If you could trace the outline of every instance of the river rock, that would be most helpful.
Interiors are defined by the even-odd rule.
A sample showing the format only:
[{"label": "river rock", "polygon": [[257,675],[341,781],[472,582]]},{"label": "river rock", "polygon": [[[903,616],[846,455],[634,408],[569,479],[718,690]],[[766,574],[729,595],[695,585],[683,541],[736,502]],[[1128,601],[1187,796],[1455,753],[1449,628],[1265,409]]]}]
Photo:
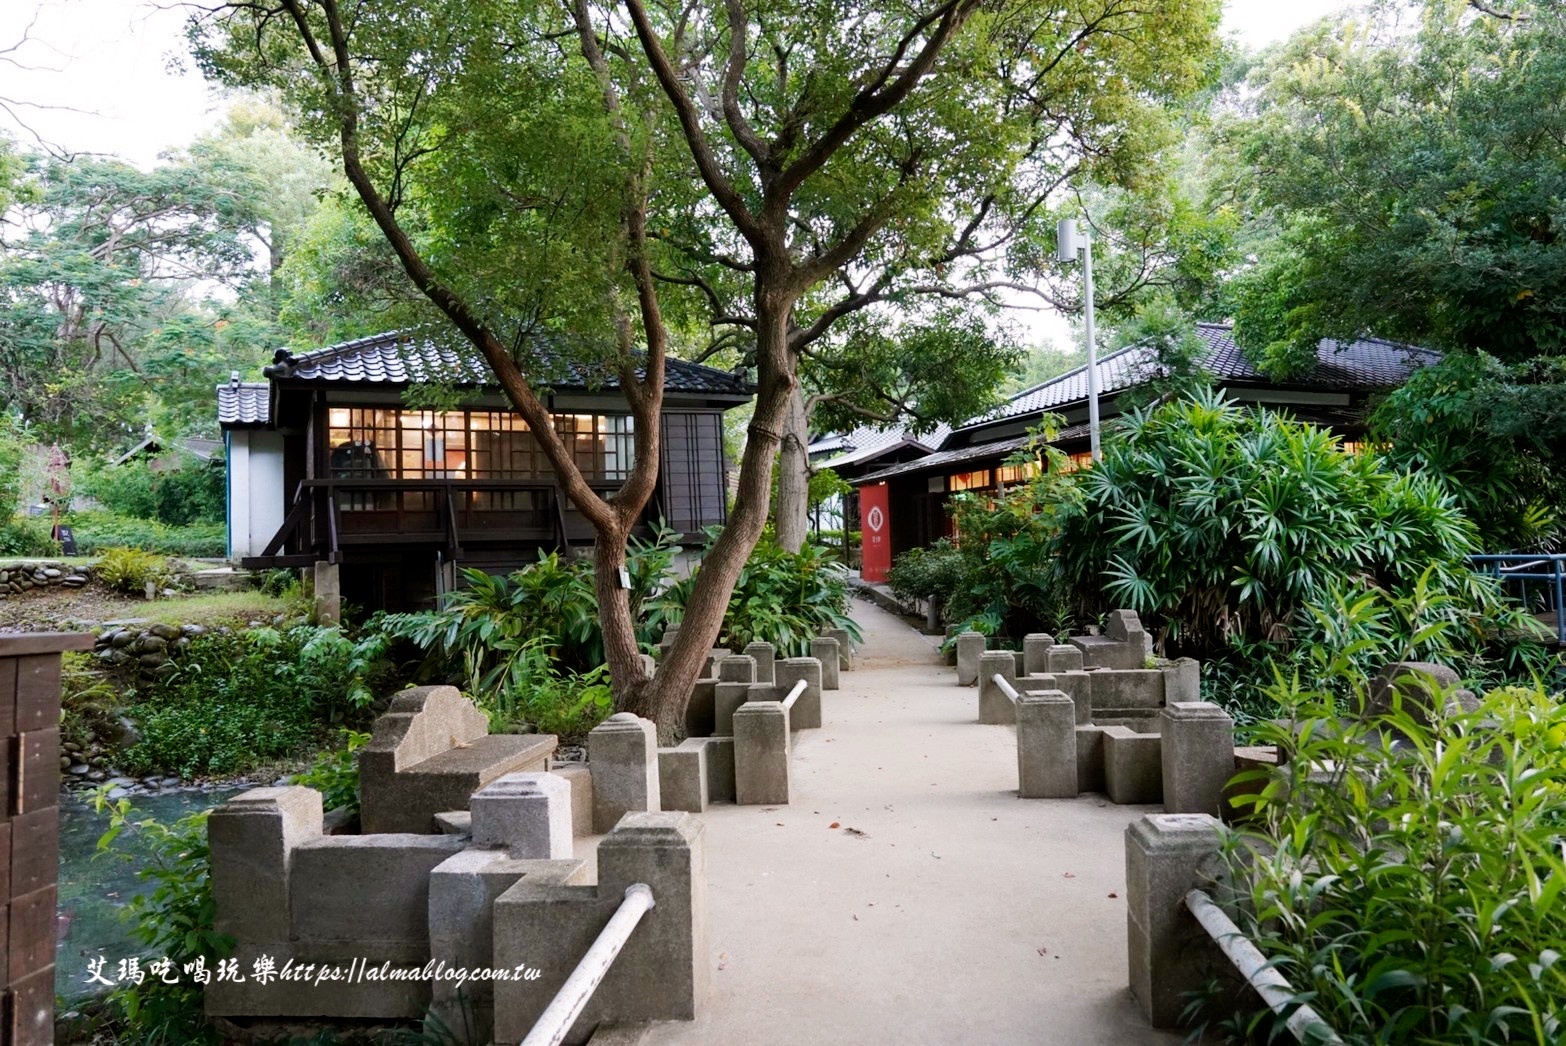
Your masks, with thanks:
[{"label": "river rock", "polygon": [[167,641],[179,638],[180,634],[180,629],[175,626],[160,622],[152,625],[148,630],[152,635]]},{"label": "river rock", "polygon": [[114,631],[111,635],[110,645],[116,648],[122,648],[131,645],[136,640],[136,633],[128,629],[121,628]]},{"label": "river rock", "polygon": [[207,633],[207,628],[201,624],[189,623],[182,626],[180,631],[187,637],[194,637]]},{"label": "river rock", "polygon": [[80,777],[89,774],[91,767],[85,763],[75,763],[67,767],[67,772],[74,776]]},{"label": "river rock", "polygon": [[160,635],[148,634],[143,636],[136,645],[136,649],[142,654],[159,653],[165,650],[168,645],[168,640]]},{"label": "river rock", "polygon": [[51,580],[59,579],[63,576],[63,572],[56,568],[45,568],[42,572],[45,578]]},{"label": "river rock", "polygon": [[138,727],[128,716],[120,715],[111,729],[111,743],[122,749],[132,747],[142,739]]}]

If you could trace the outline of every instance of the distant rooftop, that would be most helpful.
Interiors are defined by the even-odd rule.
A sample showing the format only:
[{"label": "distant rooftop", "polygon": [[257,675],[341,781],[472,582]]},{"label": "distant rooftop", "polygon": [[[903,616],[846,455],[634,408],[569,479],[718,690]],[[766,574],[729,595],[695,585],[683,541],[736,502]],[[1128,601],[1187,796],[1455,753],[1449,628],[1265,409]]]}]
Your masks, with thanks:
[{"label": "distant rooftop", "polygon": [[[1425,348],[1371,338],[1344,343],[1324,338],[1317,348],[1317,364],[1311,372],[1284,382],[1274,382],[1255,368],[1234,341],[1231,325],[1198,323],[1195,333],[1206,345],[1200,365],[1219,384],[1242,383],[1275,384],[1281,387],[1340,391],[1390,389],[1403,384],[1414,369],[1440,360],[1440,353]],[[1047,411],[1088,399],[1087,369],[1085,365],[1056,378],[1024,390],[997,409],[965,422],[959,429],[969,429],[1018,416]],[[1161,376],[1157,353],[1150,347],[1139,343],[1109,354],[1096,361],[1101,396],[1132,388]]]}]

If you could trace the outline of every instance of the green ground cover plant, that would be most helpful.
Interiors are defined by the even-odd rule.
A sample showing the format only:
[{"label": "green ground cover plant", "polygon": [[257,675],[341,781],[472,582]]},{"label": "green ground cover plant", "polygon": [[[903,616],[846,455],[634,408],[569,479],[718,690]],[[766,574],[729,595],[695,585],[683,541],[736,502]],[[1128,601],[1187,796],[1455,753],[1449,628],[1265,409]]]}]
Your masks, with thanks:
[{"label": "green ground cover plant", "polygon": [[380,636],[354,643],[337,629],[300,625],[282,629],[267,627],[197,636],[167,676],[147,686],[128,710],[140,729],[141,739],[121,756],[126,768],[138,773],[166,772],[186,778],[235,774],[269,761],[297,757],[321,741],[330,725],[367,720],[375,694],[368,680],[379,667]]}]

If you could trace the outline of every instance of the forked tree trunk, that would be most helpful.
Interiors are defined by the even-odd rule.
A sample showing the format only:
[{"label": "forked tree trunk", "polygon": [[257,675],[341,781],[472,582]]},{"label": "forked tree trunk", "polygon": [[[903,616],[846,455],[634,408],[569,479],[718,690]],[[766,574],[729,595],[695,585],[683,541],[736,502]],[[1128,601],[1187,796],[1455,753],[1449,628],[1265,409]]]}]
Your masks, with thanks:
[{"label": "forked tree trunk", "polygon": [[735,582],[763,531],[769,509],[772,467],[780,441],[791,394],[797,386],[792,360],[786,348],[785,334],[791,302],[758,308],[758,396],[742,459],[738,495],[728,522],[702,562],[675,642],[663,657],[652,680],[637,691],[626,708],[655,721],[660,744],[673,744],[684,734],[686,711],[696,680],[719,634]]}]

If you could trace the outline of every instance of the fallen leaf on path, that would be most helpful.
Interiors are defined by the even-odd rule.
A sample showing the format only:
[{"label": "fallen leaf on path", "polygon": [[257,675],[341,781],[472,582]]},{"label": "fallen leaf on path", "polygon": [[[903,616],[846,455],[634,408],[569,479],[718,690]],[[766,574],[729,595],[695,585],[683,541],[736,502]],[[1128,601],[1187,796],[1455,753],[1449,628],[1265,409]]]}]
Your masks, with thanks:
[{"label": "fallen leaf on path", "polygon": [[832,829],[836,829],[840,827],[840,822],[834,820],[828,827]]},{"label": "fallen leaf on path", "polygon": [[1111,899],[1115,899],[1118,898],[1118,894],[1114,892],[1110,892],[1107,896]]},{"label": "fallen leaf on path", "polygon": [[1064,878],[1075,878],[1075,874],[1070,872],[1066,872],[1062,874]]},{"label": "fallen leaf on path", "polygon": [[1039,947],[1037,950],[1037,955],[1043,956],[1047,954],[1047,947]]},{"label": "fallen leaf on path", "polygon": [[843,829],[846,834],[862,838],[868,838],[867,833],[852,827]]}]

